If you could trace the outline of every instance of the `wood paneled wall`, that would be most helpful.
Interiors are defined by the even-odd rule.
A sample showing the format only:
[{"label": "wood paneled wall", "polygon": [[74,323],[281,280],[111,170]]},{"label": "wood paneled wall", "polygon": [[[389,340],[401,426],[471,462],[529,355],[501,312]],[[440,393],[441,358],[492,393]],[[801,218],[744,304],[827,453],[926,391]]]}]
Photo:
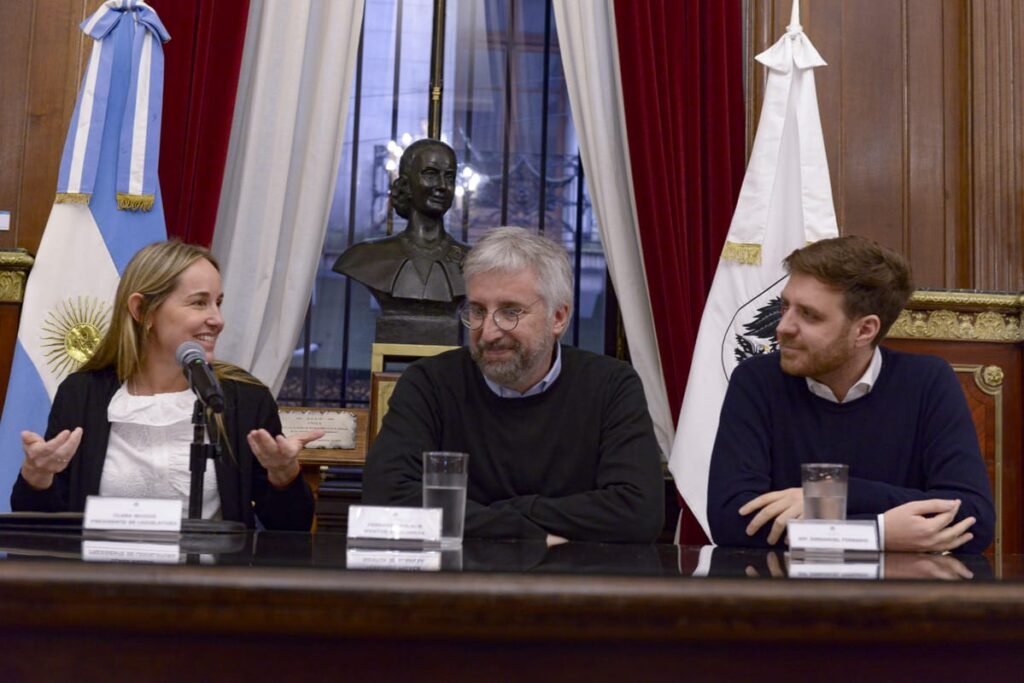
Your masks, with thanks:
[{"label": "wood paneled wall", "polygon": [[0,210],[11,211],[11,230],[0,234],[0,247],[23,247],[35,254],[52,205],[58,168],[68,124],[74,109],[78,86],[89,54],[78,25],[103,0],[3,0],[0,4]]},{"label": "wood paneled wall", "polygon": [[[1024,98],[1019,82],[1024,73],[1024,4],[1016,0],[801,0],[801,25],[828,65],[816,71],[816,83],[840,231],[868,236],[905,254],[911,262],[918,286],[1013,291],[1024,289]],[[746,0],[748,48],[752,57],[783,35],[790,16],[791,0]],[[763,93],[765,69],[751,65],[747,83],[748,111],[755,123]]]}]

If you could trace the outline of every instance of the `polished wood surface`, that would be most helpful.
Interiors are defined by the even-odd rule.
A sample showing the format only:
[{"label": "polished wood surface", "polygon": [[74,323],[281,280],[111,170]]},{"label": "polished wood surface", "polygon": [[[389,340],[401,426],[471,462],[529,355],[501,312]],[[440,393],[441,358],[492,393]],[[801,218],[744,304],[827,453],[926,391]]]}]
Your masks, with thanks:
[{"label": "polished wood surface", "polygon": [[[1024,97],[1014,81],[1024,69],[1024,9],[1017,0],[859,0],[852,2],[801,0],[801,25],[828,65],[814,71],[840,232],[868,236],[904,254],[910,260],[919,286],[1014,291],[1024,290],[1024,163]],[[790,16],[791,0],[746,0],[748,63],[747,83],[748,129],[752,138],[764,90],[765,70],[751,58],[785,33]]]},{"label": "polished wood surface", "polygon": [[[152,681],[224,675],[233,680],[287,673],[287,680],[314,680],[343,671],[345,677],[414,675],[419,680],[460,680],[477,676],[512,681],[557,674],[560,680],[610,680],[627,674],[638,680],[720,680],[722,675],[796,681],[827,670],[831,680],[851,680],[869,675],[965,675],[984,660],[986,680],[1013,679],[1024,662],[1024,587],[1010,580],[954,583],[910,581],[858,582],[738,578],[691,578],[678,573],[696,549],[668,547],[592,546],[572,560],[567,548],[551,549],[552,566],[527,574],[513,563],[450,573],[344,571],[344,539],[315,538],[307,555],[296,534],[270,566],[255,559],[226,566],[107,565],[30,558],[0,561],[0,671],[17,674],[9,680],[52,680],[66,674],[78,681],[142,677]],[[647,575],[641,566],[647,553],[680,562]],[[342,667],[333,673],[303,664],[315,658]],[[1011,558],[1007,570],[1018,578],[1019,558]],[[630,575],[629,559],[635,559],[637,575]],[[605,566],[588,562],[599,555]]]},{"label": "polished wood surface", "polygon": [[0,101],[0,137],[3,141],[4,163],[0,164],[0,210],[11,211],[11,230],[0,234],[0,247],[24,247],[35,254],[53,203],[59,163],[79,84],[91,49],[79,27],[89,11],[98,7],[102,0],[12,0],[0,3]]},{"label": "polished wood surface", "polygon": [[970,224],[973,228],[971,252],[975,286],[996,289],[1021,290],[1024,286],[1024,161],[1024,99],[1019,78],[1024,69],[1024,7],[1019,0],[986,0],[982,2],[965,2],[970,19],[963,28],[970,41],[969,64],[966,89],[969,96],[967,147],[971,156],[970,191]]}]

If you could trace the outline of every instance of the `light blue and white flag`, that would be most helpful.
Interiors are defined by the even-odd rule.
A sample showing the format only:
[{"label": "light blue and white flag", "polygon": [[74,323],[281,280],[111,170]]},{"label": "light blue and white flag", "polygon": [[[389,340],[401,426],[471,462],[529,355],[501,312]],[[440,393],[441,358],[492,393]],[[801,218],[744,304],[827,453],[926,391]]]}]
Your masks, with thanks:
[{"label": "light blue and white flag", "polygon": [[60,382],[87,360],[109,325],[110,309],[119,276],[131,256],[144,245],[167,238],[157,174],[163,83],[163,43],[170,39],[155,12],[140,0],[110,0],[81,25],[84,32],[95,40],[67,137],[59,174],[57,195],[27,285],[6,401],[0,419],[0,511],[9,511],[9,494],[22,463],[21,430],[44,433],[52,399]]}]

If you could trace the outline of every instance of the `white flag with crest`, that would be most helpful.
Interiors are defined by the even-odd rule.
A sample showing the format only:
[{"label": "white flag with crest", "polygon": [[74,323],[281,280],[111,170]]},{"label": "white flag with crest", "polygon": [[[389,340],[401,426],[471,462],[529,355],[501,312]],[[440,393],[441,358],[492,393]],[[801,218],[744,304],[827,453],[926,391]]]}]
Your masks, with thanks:
[{"label": "white flag with crest", "polygon": [[799,0],[794,0],[790,24],[784,37],[755,58],[769,70],[759,125],[738,202],[701,322],[669,466],[684,501],[710,538],[707,516],[708,473],[721,407],[733,368],[746,357],[776,350],[775,328],[779,317],[779,296],[787,278],[781,261],[795,249],[817,240],[839,236],[817,101],[813,69],[826,64],[803,32],[799,22]]}]

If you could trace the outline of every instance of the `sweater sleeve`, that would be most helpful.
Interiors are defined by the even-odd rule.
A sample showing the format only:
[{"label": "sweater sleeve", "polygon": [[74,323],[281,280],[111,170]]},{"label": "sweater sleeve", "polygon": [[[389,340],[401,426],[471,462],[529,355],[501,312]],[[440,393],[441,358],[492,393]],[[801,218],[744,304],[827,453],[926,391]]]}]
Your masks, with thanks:
[{"label": "sweater sleeve", "polygon": [[[367,505],[422,506],[422,452],[441,448],[442,421],[435,388],[425,370],[416,363],[403,372],[390,399],[388,411],[384,417],[381,428],[368,453],[364,473],[362,501]],[[467,499],[464,533],[468,537],[543,538],[547,533],[510,506],[496,504],[489,506]]]},{"label": "sweater sleeve", "polygon": [[[252,459],[252,501],[256,515],[265,528],[272,530],[307,531],[311,528],[314,514],[314,500],[308,485],[301,473],[285,488],[277,488],[269,482],[268,473],[249,448],[245,430],[236,441],[247,451],[246,456]],[[273,436],[281,435],[282,428],[277,406],[270,392],[263,387],[259,387],[253,408],[255,423],[252,429],[264,428]]]},{"label": "sweater sleeve", "polygon": [[549,497],[537,495],[523,496],[493,504],[518,510],[529,520],[546,531],[570,540],[604,542],[650,543],[660,535],[664,521],[664,483],[659,452],[641,383],[633,369],[626,369],[610,380],[600,426],[599,454],[594,489],[562,497]]},{"label": "sweater sleeve", "polygon": [[740,516],[739,509],[745,504],[760,495],[772,490],[772,467],[770,415],[762,395],[758,390],[758,379],[747,364],[740,364],[733,372],[722,406],[717,433],[712,452],[709,471],[707,512],[712,539],[717,545],[748,547],[767,547],[771,525],[765,525],[753,536],[746,535],[746,527],[754,515]]},{"label": "sweater sleeve", "polygon": [[995,515],[990,484],[977,440],[977,434],[962,390],[954,372],[944,362],[923,393],[926,403],[922,410],[917,438],[922,450],[921,459],[924,478],[924,489],[916,489],[851,477],[848,492],[850,509],[866,514],[878,514],[911,501],[937,498],[961,500],[961,506],[953,523],[972,516],[977,520],[970,530],[974,537],[957,552],[981,552],[992,542],[994,535]]}]

